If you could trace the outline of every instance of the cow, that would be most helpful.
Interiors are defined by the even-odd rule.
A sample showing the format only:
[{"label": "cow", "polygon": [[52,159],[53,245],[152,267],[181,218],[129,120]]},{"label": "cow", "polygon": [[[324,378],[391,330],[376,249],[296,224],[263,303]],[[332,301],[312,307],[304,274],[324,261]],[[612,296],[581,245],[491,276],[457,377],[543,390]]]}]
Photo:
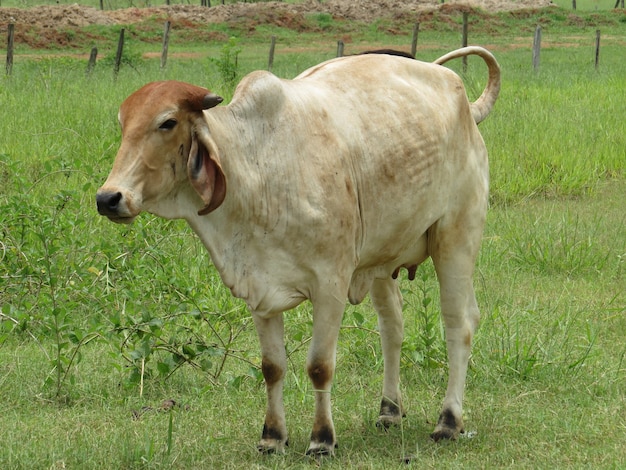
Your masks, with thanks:
[{"label": "cow", "polygon": [[[430,63],[384,54],[367,54],[333,59],[316,65],[289,81],[265,71],[254,71],[240,81],[229,104],[218,106],[223,99],[205,88],[177,81],[151,82],[130,95],[118,110],[122,139],[110,174],[96,195],[97,212],[116,223],[130,223],[143,211],[168,219],[185,219],[203,243],[223,281],[233,295],[245,301],[253,318],[261,347],[261,367],[267,394],[267,408],[258,449],[265,453],[284,452],[288,439],[282,388],[287,367],[283,313],[306,300],[312,303],[313,331],[306,361],[307,372],[315,391],[314,419],[307,453],[316,456],[333,454],[337,441],[331,413],[331,385],[335,369],[338,335],[346,302],[360,303],[368,293],[377,314],[384,361],[384,376],[378,425],[384,428],[401,423],[404,412],[399,384],[400,356],[403,333],[402,297],[396,277],[403,267],[414,277],[416,267],[430,256],[438,278],[449,365],[449,379],[441,413],[431,437],[436,440],[457,438],[463,432],[462,403],[471,344],[480,317],[472,280],[488,205],[488,155],[477,125],[491,112],[500,89],[500,66],[488,50],[475,46],[455,50]],[[480,97],[470,104],[460,77],[441,63],[471,55],[481,56],[488,69],[488,80]]]}]

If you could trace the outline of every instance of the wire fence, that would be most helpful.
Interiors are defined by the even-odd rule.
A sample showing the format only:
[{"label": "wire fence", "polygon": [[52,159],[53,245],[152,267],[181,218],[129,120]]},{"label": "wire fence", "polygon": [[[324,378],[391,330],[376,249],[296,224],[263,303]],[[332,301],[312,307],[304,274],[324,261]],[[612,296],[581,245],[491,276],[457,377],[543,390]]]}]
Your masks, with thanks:
[{"label": "wire fence", "polygon": [[[15,24],[8,24],[7,34],[6,74],[11,76],[14,62],[14,50]],[[531,63],[534,70],[538,70],[540,66],[541,40],[542,34],[541,26],[537,26],[534,34]],[[166,68],[171,28],[171,22],[167,20],[164,24],[161,57],[161,69]],[[116,77],[122,64],[125,35],[125,29],[121,28],[119,35],[113,69]],[[601,32],[598,28],[595,32],[594,41],[594,67],[599,68],[600,58]],[[469,14],[464,11],[461,43],[462,47],[468,46],[468,34]],[[415,22],[410,45],[411,49],[410,56],[415,58],[419,32],[419,23]],[[272,70],[277,41],[276,37],[272,35],[269,47],[268,70]],[[98,50],[95,46],[90,53],[88,62],[86,67],[87,73],[91,73],[96,65]],[[343,56],[344,44],[340,39],[337,43],[337,57]],[[407,52],[386,50],[387,53],[397,53],[408,56]],[[467,65],[466,58],[464,58],[463,69],[465,72]]]}]

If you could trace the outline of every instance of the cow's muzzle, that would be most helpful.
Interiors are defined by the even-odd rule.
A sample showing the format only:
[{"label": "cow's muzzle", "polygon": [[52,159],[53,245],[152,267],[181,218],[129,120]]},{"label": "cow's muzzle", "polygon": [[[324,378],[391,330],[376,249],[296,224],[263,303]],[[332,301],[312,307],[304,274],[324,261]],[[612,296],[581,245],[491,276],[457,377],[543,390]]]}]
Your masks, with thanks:
[{"label": "cow's muzzle", "polygon": [[108,217],[111,221],[119,223],[129,223],[133,221],[135,217],[131,214],[130,215],[123,201],[123,194],[118,191],[111,191],[99,190],[96,195],[96,199],[97,209],[99,214]]}]

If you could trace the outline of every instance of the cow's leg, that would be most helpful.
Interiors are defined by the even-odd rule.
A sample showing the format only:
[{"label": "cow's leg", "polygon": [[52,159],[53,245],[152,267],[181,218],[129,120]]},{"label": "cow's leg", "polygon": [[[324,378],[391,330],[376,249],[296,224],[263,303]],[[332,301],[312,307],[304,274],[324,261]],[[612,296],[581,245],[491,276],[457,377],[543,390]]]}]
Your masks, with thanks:
[{"label": "cow's leg", "polygon": [[345,304],[342,300],[346,298],[344,293],[343,297],[330,295],[313,302],[313,333],[307,359],[307,372],[314,388],[315,404],[315,415],[310,444],[306,454],[315,456],[326,455],[332,455],[336,446],[336,438],[331,409],[331,387],[335,369],[337,341]]},{"label": "cow's leg", "polygon": [[268,318],[254,315],[253,316],[261,347],[262,365],[262,372],[265,380],[267,395],[267,409],[261,439],[258,446],[259,451],[266,453],[284,452],[284,448],[288,444],[288,440],[283,399],[283,384],[286,371],[287,363],[284,339],[283,313]]},{"label": "cow's leg", "polygon": [[377,279],[373,282],[370,292],[372,302],[378,314],[378,319],[384,362],[384,373],[383,392],[379,416],[377,425],[386,428],[400,423],[403,413],[401,395],[399,387],[399,376],[401,348],[403,337],[402,297],[397,282],[393,279]]},{"label": "cow's leg", "polygon": [[444,322],[449,365],[449,376],[447,389],[439,419],[434,431],[430,436],[436,441],[443,439],[455,439],[463,431],[462,406],[465,383],[473,336],[479,321],[479,312],[472,283],[473,270],[480,243],[484,221],[484,212],[468,210],[451,223],[440,221],[436,229],[429,233],[429,247],[440,285],[441,309]]}]

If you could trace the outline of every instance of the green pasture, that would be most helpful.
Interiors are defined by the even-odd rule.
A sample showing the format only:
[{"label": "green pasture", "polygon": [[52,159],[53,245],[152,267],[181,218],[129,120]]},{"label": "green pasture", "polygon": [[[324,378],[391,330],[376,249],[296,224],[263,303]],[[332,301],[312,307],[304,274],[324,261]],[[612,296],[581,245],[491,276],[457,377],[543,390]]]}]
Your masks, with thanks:
[{"label": "green pasture", "polygon": [[[330,24],[322,33],[299,33],[267,26],[248,36],[232,25],[206,26],[223,31],[225,40],[206,43],[173,35],[167,68],[160,70],[158,43],[144,38],[160,34],[160,22],[130,28],[124,62],[117,77],[113,75],[112,56],[119,27],[87,28],[76,35],[98,32],[100,60],[89,76],[81,49],[36,50],[18,44],[12,76],[0,75],[0,370],[0,469],[18,469],[397,468],[626,468],[626,236],[625,29],[624,13],[582,14],[573,22],[569,10],[553,8],[518,18],[501,14],[475,20],[470,42],[490,47],[501,63],[503,87],[494,111],[480,126],[491,160],[491,208],[474,282],[483,319],[474,346],[465,399],[466,434],[456,442],[433,443],[428,437],[437,419],[446,384],[447,362],[438,306],[438,288],[430,261],[421,266],[414,281],[402,280],[406,314],[401,377],[407,415],[401,427],[381,433],[375,426],[382,384],[382,361],[375,315],[369,301],[345,308],[332,401],[340,448],[334,458],[315,461],[305,457],[313,414],[313,392],[303,367],[311,329],[308,303],[285,315],[289,364],[285,393],[290,445],[284,456],[261,456],[256,450],[266,403],[257,340],[246,307],[223,286],[204,249],[184,223],[142,215],[132,226],[116,226],[96,214],[94,196],[109,171],[120,141],[116,109],[127,95],[148,81],[169,78],[205,85],[229,100],[238,76],[267,65],[270,35],[278,36],[273,72],[287,79],[336,53],[336,39],[351,34],[345,53],[380,47],[408,47],[411,34],[390,34],[385,25],[347,25],[320,16],[310,20]],[[454,23],[424,25],[418,44],[418,57],[430,61],[459,45],[460,18]],[[481,61],[470,59],[465,74],[460,63],[449,65],[462,75],[472,100],[483,90],[486,71]],[[539,22],[544,26],[541,66],[534,71],[531,64],[532,33]],[[594,68],[594,38],[598,27],[603,35],[599,68]]]}]

